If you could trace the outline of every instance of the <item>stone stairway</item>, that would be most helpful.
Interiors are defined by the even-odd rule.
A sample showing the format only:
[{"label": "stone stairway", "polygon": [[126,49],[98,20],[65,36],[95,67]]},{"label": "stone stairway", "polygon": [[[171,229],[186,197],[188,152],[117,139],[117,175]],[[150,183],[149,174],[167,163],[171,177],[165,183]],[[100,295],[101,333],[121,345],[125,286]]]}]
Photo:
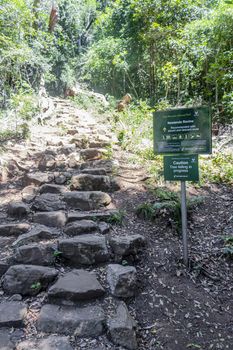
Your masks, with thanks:
[{"label": "stone stairway", "polygon": [[2,192],[0,236],[0,266],[1,288],[0,317],[0,350],[69,350],[82,349],[90,350],[121,349],[137,349],[136,324],[126,306],[127,299],[134,297],[137,287],[137,272],[135,267],[127,264],[127,256],[136,256],[145,244],[144,236],[136,234],[115,235],[111,225],[119,213],[110,195],[120,189],[120,184],[112,175],[117,163],[107,157],[107,151],[114,138],[109,126],[101,123],[86,112],[76,109],[71,103],[61,99],[54,99],[55,110],[53,115],[41,125],[32,125],[31,130],[32,134],[30,142],[18,144],[9,144],[3,157],[7,170],[7,176],[2,177]]}]

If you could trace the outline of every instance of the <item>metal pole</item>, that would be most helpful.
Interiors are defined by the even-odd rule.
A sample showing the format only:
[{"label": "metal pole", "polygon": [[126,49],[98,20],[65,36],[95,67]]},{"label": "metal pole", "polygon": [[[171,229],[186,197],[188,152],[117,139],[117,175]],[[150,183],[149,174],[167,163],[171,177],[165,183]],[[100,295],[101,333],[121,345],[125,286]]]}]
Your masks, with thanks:
[{"label": "metal pole", "polygon": [[186,193],[186,183],[185,181],[181,181],[181,207],[182,225],[182,229],[183,247],[183,260],[187,268],[189,264],[188,253],[188,245],[187,226],[187,212]]}]

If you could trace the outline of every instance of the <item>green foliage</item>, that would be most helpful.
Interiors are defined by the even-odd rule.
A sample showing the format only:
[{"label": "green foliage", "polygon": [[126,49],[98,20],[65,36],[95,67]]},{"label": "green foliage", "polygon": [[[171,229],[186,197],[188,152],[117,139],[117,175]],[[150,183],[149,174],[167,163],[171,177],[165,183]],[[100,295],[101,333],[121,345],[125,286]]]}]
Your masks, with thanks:
[{"label": "green foliage", "polygon": [[125,216],[125,212],[124,210],[120,210],[117,212],[112,214],[107,220],[108,223],[111,224],[121,225]]},{"label": "green foliage", "polygon": [[224,244],[223,253],[227,256],[231,258],[233,258],[233,236],[225,236],[224,238],[223,236],[224,242]]},{"label": "green foliage", "polygon": [[232,153],[223,153],[219,152],[219,153],[206,157],[201,157],[200,160],[202,183],[209,182],[231,184],[233,183],[233,157]]},{"label": "green foliage", "polygon": [[31,289],[36,290],[40,290],[42,286],[40,282],[36,282],[31,285]]}]

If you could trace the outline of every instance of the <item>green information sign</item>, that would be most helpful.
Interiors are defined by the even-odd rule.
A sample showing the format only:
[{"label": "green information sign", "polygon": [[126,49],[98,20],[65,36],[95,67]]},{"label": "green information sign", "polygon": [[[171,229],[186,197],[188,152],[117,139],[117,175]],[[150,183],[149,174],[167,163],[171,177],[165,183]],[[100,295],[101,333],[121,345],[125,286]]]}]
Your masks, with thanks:
[{"label": "green information sign", "polygon": [[154,150],[155,154],[160,154],[164,155],[169,154],[210,154],[212,151],[212,134],[210,109],[207,107],[198,107],[196,108],[182,108],[165,111],[159,111],[154,113]]},{"label": "green information sign", "polygon": [[191,181],[198,182],[199,180],[198,156],[199,155],[178,155],[176,156],[165,156],[164,159],[164,176],[165,180],[170,181]]}]

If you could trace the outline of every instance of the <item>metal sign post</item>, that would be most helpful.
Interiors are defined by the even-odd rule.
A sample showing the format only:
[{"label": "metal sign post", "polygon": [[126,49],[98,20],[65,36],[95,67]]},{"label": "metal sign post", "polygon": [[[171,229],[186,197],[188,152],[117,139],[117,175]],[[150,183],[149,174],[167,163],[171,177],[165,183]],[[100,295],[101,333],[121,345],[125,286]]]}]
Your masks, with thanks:
[{"label": "metal sign post", "polygon": [[186,192],[186,183],[185,181],[181,181],[181,208],[182,226],[182,230],[183,248],[183,257],[184,263],[186,266],[187,267],[189,266],[188,249],[188,243],[187,224],[187,211]]}]

